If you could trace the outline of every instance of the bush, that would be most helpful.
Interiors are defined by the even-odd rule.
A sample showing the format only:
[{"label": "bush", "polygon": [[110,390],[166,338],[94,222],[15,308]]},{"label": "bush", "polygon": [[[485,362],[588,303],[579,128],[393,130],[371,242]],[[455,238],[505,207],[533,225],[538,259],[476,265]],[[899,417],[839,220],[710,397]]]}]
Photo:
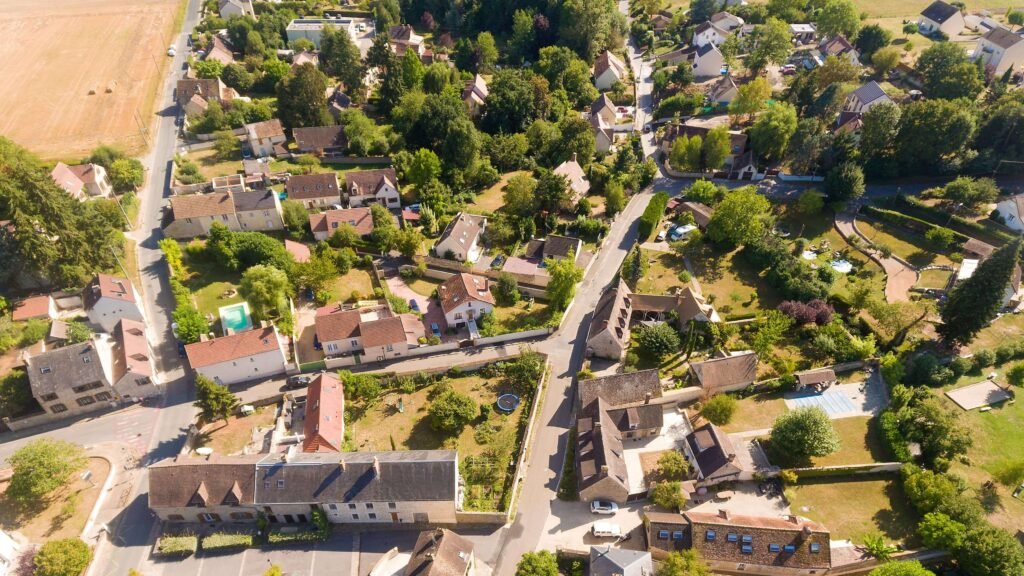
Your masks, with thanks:
[{"label": "bush", "polygon": [[675,481],[657,483],[651,490],[650,497],[651,501],[656,505],[663,508],[675,511],[681,508],[686,502],[686,497],[682,494],[680,482]]},{"label": "bush", "polygon": [[772,450],[776,454],[799,458],[814,456],[824,456],[837,451],[840,447],[839,436],[827,414],[821,408],[801,408],[787,412],[777,418],[772,427],[770,435]]},{"label": "bush", "polygon": [[882,433],[882,437],[890,452],[897,461],[904,462],[910,462],[912,457],[907,446],[907,441],[900,431],[897,415],[890,410],[886,410],[881,415],[878,421],[878,424]]},{"label": "bush", "polygon": [[729,423],[736,410],[737,402],[735,398],[726,394],[718,394],[707,401],[701,409],[700,414],[713,424],[721,426]]},{"label": "bush", "polygon": [[248,548],[253,545],[253,537],[251,534],[239,533],[225,533],[217,532],[204,537],[201,542],[202,548],[207,551],[214,551],[240,549]]},{"label": "bush", "polygon": [[663,358],[681,349],[681,340],[677,331],[666,323],[662,323],[643,327],[633,332],[632,337],[640,352],[646,356],[660,362]]},{"label": "bush", "polygon": [[157,554],[167,556],[188,556],[194,554],[198,548],[198,539],[195,535],[187,534],[181,535],[167,535],[161,536],[157,545]]},{"label": "bush", "polygon": [[660,222],[668,202],[670,196],[665,192],[659,192],[654,195],[645,209],[640,219],[639,230],[639,240],[646,241],[652,237]]},{"label": "bush", "polygon": [[312,529],[299,530],[295,532],[279,532],[280,528],[277,528],[268,534],[267,542],[271,545],[284,545],[296,543],[313,542],[321,541],[323,539],[319,531]]},{"label": "bush", "polygon": [[1014,365],[1007,371],[1006,376],[1009,383],[1015,386],[1020,386],[1024,385],[1024,363],[1019,363]]},{"label": "bush", "polygon": [[448,390],[432,401],[428,410],[431,427],[440,432],[455,434],[461,431],[463,427],[479,415],[479,409],[474,400],[470,397],[452,390]]},{"label": "bush", "polygon": [[973,355],[973,366],[975,370],[979,370],[992,366],[995,362],[995,353],[990,350],[980,350]]},{"label": "bush", "polygon": [[87,544],[78,538],[70,538],[62,540],[53,540],[43,545],[33,559],[35,567],[34,576],[78,576],[87,568],[92,558],[92,552]]}]

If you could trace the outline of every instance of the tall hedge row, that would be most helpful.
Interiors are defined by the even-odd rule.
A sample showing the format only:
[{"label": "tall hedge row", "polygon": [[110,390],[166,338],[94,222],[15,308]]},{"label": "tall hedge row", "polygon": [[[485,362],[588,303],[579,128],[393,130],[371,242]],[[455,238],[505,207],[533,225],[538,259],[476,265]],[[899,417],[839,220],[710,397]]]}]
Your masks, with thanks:
[{"label": "tall hedge row", "polygon": [[657,229],[668,203],[669,197],[666,192],[662,191],[656,193],[651,200],[644,211],[640,219],[639,228],[639,240],[642,242],[649,240]]}]

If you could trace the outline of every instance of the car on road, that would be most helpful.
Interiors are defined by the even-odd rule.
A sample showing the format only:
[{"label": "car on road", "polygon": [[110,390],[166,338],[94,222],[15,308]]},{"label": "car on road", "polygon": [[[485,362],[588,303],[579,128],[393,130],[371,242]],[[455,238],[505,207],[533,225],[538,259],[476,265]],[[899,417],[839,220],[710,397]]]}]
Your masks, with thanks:
[{"label": "car on road", "polygon": [[780,69],[781,75],[792,75],[796,73],[796,65],[792,64],[784,64]]},{"label": "car on road", "polygon": [[410,309],[415,312],[420,312],[420,308],[418,302],[414,299],[410,299],[408,304],[409,304]]},{"label": "car on road", "polygon": [[615,514],[619,507],[613,502],[596,500],[591,503],[591,512],[594,514],[602,514],[606,515],[611,514]]},{"label": "car on road", "polygon": [[179,357],[185,357],[186,353],[185,344],[179,340],[176,344],[177,344],[177,350]]},{"label": "car on road", "polygon": [[618,524],[610,522],[599,521],[592,524],[591,532],[593,536],[601,538],[621,538],[622,534],[621,529]]},{"label": "car on road", "polygon": [[173,44],[168,48],[167,52],[167,56],[174,57],[176,54],[176,48]]},{"label": "car on road", "polygon": [[311,381],[311,377],[304,375],[296,375],[288,378],[286,382],[285,389],[294,389],[303,388],[309,385]]},{"label": "car on road", "polygon": [[431,323],[431,332],[433,336],[440,338],[441,336],[441,332],[439,327],[437,323]]}]

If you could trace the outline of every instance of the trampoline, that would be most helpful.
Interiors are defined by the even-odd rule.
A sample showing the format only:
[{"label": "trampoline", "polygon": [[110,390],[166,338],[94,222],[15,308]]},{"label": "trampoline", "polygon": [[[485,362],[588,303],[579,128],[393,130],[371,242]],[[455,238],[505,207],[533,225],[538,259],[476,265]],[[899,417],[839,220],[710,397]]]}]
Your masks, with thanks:
[{"label": "trampoline", "polygon": [[496,404],[498,410],[507,414],[514,412],[519,405],[521,400],[516,394],[507,393],[498,397]]},{"label": "trampoline", "polygon": [[818,407],[822,409],[831,417],[856,412],[857,410],[850,398],[840,390],[830,389],[820,393],[813,392],[788,394],[785,397],[785,402],[790,409],[794,409],[810,407]]}]

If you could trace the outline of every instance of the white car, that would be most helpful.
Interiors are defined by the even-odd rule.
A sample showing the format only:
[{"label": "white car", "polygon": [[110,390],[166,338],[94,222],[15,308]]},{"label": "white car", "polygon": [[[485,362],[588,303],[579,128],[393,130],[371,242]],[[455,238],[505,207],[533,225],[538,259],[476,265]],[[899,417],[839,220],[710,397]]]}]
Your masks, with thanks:
[{"label": "white car", "polygon": [[176,54],[176,49],[173,45],[168,48],[167,55],[173,58]]},{"label": "white car", "polygon": [[591,504],[591,513],[596,514],[610,515],[616,513],[618,509],[617,504],[607,501],[594,500]]},{"label": "white car", "polygon": [[620,527],[615,523],[599,521],[594,523],[592,526],[591,532],[595,537],[606,538],[622,538],[622,533]]},{"label": "white car", "polygon": [[658,242],[662,242],[665,240],[667,232],[664,230],[660,230],[656,238],[657,243]]}]

